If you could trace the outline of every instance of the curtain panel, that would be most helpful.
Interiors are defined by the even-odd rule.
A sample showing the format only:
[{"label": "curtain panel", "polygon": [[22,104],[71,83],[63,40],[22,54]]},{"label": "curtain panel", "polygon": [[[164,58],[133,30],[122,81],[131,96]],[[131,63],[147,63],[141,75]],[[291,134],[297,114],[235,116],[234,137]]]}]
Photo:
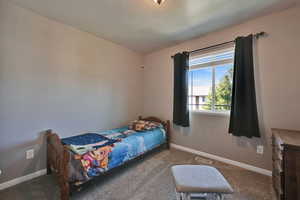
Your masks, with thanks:
[{"label": "curtain panel", "polygon": [[260,137],[260,133],[259,129],[257,109],[256,99],[255,84],[254,74],[253,57],[253,36],[252,34],[246,37],[240,37],[236,38],[235,43],[234,70],[231,109],[229,129],[229,133],[231,133],[236,136],[256,137]]},{"label": "curtain panel", "polygon": [[174,88],[173,109],[173,123],[180,126],[184,127],[188,127],[190,125],[189,120],[188,98],[188,81],[189,59],[189,54],[188,52],[185,52],[181,53],[177,53],[174,57]]}]

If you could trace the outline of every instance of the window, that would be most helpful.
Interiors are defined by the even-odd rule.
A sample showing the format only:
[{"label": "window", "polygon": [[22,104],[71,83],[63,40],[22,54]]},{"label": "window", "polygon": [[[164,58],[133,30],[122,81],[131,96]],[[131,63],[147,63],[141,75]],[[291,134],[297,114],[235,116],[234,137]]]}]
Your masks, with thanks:
[{"label": "window", "polygon": [[215,51],[211,53],[207,54],[203,54],[199,56],[193,57],[190,60],[189,67],[190,65],[189,74],[189,89],[188,93],[189,97],[188,101],[190,110],[210,111],[217,112],[230,111],[232,84],[233,68],[234,48],[231,48],[220,51]]}]

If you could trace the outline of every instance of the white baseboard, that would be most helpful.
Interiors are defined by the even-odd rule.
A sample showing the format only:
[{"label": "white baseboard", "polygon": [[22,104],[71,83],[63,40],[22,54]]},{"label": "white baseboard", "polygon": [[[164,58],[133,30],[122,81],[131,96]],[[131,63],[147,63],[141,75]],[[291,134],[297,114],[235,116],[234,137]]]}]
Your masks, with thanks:
[{"label": "white baseboard", "polygon": [[193,149],[179,145],[172,143],[171,142],[170,146],[176,149],[180,150],[194,154],[205,157],[222,162],[240,167],[251,171],[259,173],[264,175],[271,176],[272,176],[272,171],[257,167],[244,163],[232,160],[222,157],[204,152],[203,152]]},{"label": "white baseboard", "polygon": [[46,174],[47,172],[47,170],[45,169],[41,169],[43,170],[40,170],[36,172],[20,177],[16,178],[6,182],[2,183],[0,183],[0,190],[4,190],[5,189],[21,183],[35,178]]},{"label": "white baseboard", "polygon": [[[233,165],[252,171],[265,175],[270,176],[272,176],[272,172],[269,170],[264,169],[247,164],[240,162],[232,160],[218,156],[211,154],[186,147],[172,143],[171,142],[170,146],[176,149],[180,150],[194,154],[205,157],[222,162]],[[21,183],[35,178],[47,174],[47,169],[43,169],[36,172],[20,177],[14,179],[0,184],[0,190],[4,190],[5,189]]]}]

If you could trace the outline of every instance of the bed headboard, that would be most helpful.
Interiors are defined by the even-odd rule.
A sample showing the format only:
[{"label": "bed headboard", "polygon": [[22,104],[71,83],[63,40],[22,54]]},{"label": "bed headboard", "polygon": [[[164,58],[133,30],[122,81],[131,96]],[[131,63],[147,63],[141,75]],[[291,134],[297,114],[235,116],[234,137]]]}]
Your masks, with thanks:
[{"label": "bed headboard", "polygon": [[139,116],[139,120],[153,121],[156,122],[160,123],[164,126],[166,133],[166,140],[168,148],[169,148],[170,144],[170,134],[171,136],[170,129],[170,121],[168,120],[165,121],[160,119],[156,117],[151,116],[143,118],[142,116]]}]

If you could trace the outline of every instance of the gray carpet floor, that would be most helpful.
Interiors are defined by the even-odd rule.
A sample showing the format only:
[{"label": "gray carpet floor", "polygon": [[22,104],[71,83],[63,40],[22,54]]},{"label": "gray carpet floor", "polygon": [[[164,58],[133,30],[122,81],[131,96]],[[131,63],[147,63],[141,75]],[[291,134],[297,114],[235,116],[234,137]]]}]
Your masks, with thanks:
[{"label": "gray carpet floor", "polygon": [[[86,187],[72,195],[72,200],[175,200],[174,185],[170,170],[171,166],[177,164],[204,164],[211,165],[219,169],[235,190],[234,194],[225,196],[225,200],[271,200],[273,196],[271,186],[271,178],[266,176],[262,175],[246,170],[219,162],[210,160],[184,152],[171,149],[150,154],[143,159],[130,164],[122,168],[109,176],[93,181]],[[46,175],[4,190],[0,192],[0,200],[54,200],[59,199],[59,189],[55,177],[51,175]]]}]

